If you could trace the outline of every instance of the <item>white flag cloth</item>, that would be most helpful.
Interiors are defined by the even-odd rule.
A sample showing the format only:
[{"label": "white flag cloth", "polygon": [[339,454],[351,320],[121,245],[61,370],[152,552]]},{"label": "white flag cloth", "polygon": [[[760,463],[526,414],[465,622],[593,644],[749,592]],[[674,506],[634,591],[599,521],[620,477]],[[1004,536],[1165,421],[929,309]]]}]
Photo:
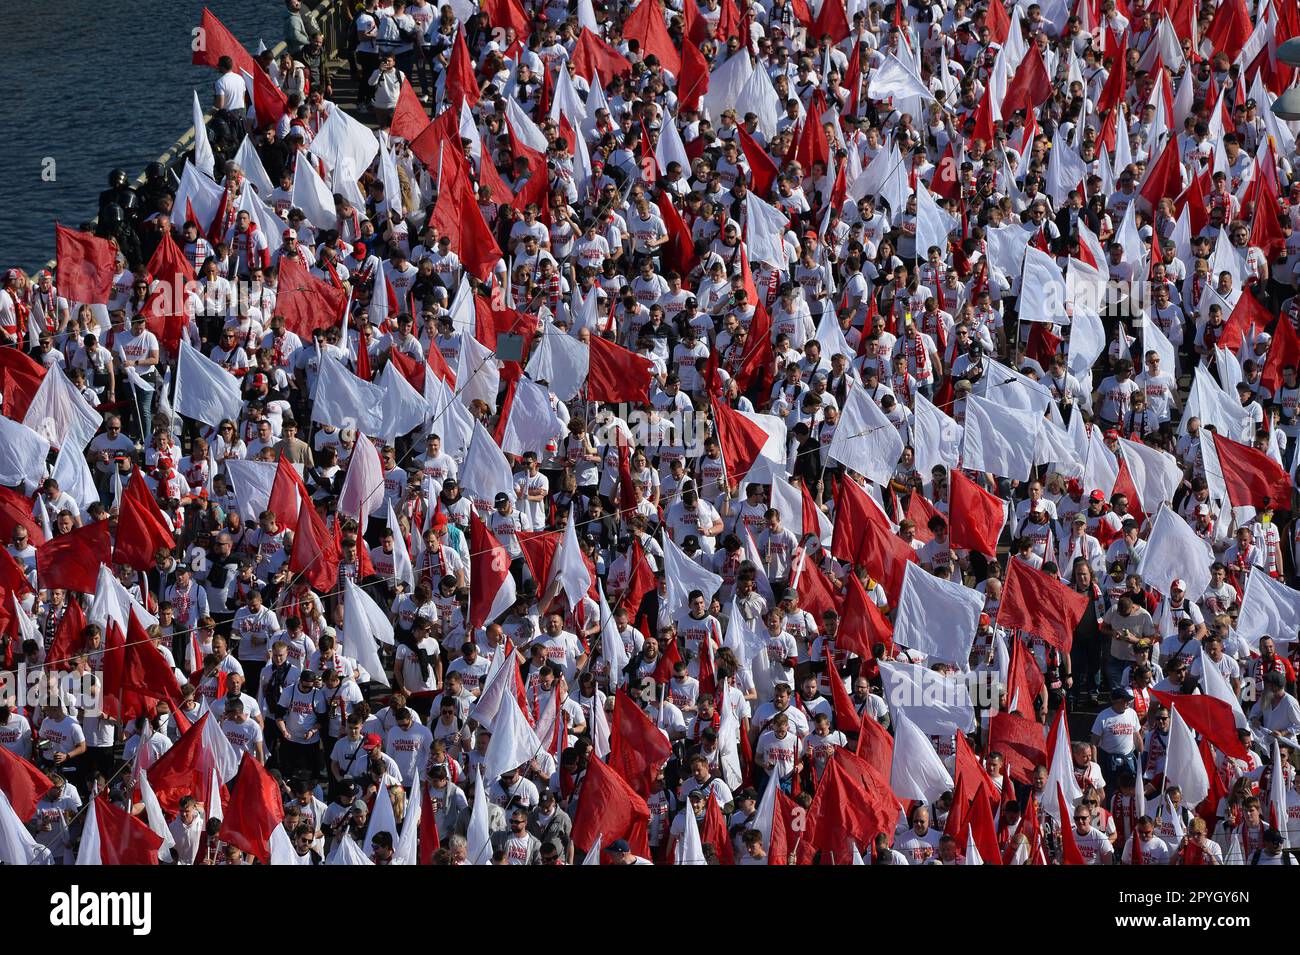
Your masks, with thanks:
[{"label": "white flag cloth", "polygon": [[[772,831],[774,824],[777,801],[776,794],[779,787],[778,774],[770,774],[762,796],[757,806],[755,816],[752,823],[752,827],[761,834],[762,842],[765,852],[770,852]],[[770,858],[763,864],[771,864]]]},{"label": "white flag cloth", "polygon": [[893,641],[938,661],[954,664],[963,670],[967,669],[971,647],[983,606],[983,598],[976,592],[956,582],[944,580],[929,573],[915,563],[908,563],[899,596]]},{"label": "white flag cloth", "polygon": [[885,698],[894,719],[902,712],[926,734],[943,736],[973,731],[976,725],[967,683],[964,678],[951,678],[922,666],[909,663],[892,663],[881,660],[879,664],[885,691]]},{"label": "white flag cloth", "polygon": [[309,152],[323,160],[328,168],[335,169],[347,159],[355,176],[359,177],[368,170],[380,148],[379,140],[373,131],[342,109],[331,109],[327,120],[313,136]]},{"label": "white flag cloth", "polygon": [[1199,805],[1209,793],[1209,779],[1193,733],[1179,713],[1176,703],[1171,707],[1171,716],[1165,763],[1165,777],[1167,785],[1177,785],[1181,787],[1183,804],[1189,806]]},{"label": "white flag cloth", "polygon": [[841,463],[878,484],[888,484],[905,446],[897,429],[864,388],[852,388],[849,393],[827,452],[830,458]]},{"label": "white flag cloth", "polygon": [[54,364],[47,371],[31,401],[23,422],[26,426],[45,438],[53,448],[60,449],[66,444],[78,452],[84,450],[100,428],[103,418],[74,387],[58,364]]},{"label": "white flag cloth", "polygon": [[493,730],[483,762],[483,771],[488,778],[494,779],[503,774],[526,764],[543,749],[543,745],[524,716],[514,695],[507,692],[503,697],[493,723]]},{"label": "white flag cloth", "polygon": [[[332,192],[317,173],[306,153],[299,152],[296,157],[295,171],[291,194],[292,206],[301,209],[308,222],[318,230],[331,230],[336,227],[338,218]],[[340,113],[343,111],[336,108],[332,113]]]},{"label": "white flag cloth", "polygon": [[185,416],[215,427],[225,420],[239,421],[242,404],[239,381],[228,371],[193,347],[182,336],[177,363],[174,403],[176,411]]},{"label": "white flag cloth", "polygon": [[1193,417],[1199,417],[1202,427],[1208,424],[1214,425],[1218,432],[1236,441],[1249,443],[1253,437],[1254,421],[1242,407],[1238,399],[1223,390],[1202,366],[1198,365],[1193,371],[1193,379],[1178,431],[1182,434],[1188,434],[1188,422]]},{"label": "white flag cloth", "polygon": [[558,594],[561,589],[567,596],[570,607],[579,607],[594,581],[585,561],[579,544],[576,527],[580,519],[577,509],[572,507],[564,531],[553,557],[547,588],[553,594]]},{"label": "white flag cloth", "polygon": [[[575,397],[588,377],[590,361],[589,346],[573,337],[556,332],[543,334],[533,352],[526,367],[527,375],[535,382],[546,381],[549,389],[560,401],[567,402]],[[597,297],[594,288],[583,304],[590,302],[594,310]]]},{"label": "white flag cloth", "polygon": [[441,435],[444,451],[458,462],[463,462],[468,451],[473,434],[474,420],[465,405],[458,400],[446,382],[431,373],[426,373],[426,391],[433,396],[429,400],[431,411],[429,425],[431,432]]},{"label": "white flag cloth", "polygon": [[1064,203],[1069,192],[1078,188],[1088,175],[1088,168],[1077,152],[1069,148],[1050,149],[1045,181],[1046,191],[1058,209]]},{"label": "white flag cloth", "polygon": [[752,69],[738,97],[731,105],[744,102],[748,111],[753,111],[758,118],[758,128],[769,141],[776,135],[777,125],[784,112],[784,105],[766,69]]},{"label": "white flag cloth", "polygon": [[466,833],[469,865],[486,865],[491,863],[492,849],[490,836],[488,804],[489,794],[480,768],[476,767],[475,771],[476,779],[474,790],[474,800]]},{"label": "white flag cloth", "polygon": [[236,205],[236,210],[248,212],[252,221],[263,234],[273,248],[277,243],[286,224],[275,213],[271,207],[252,189],[244,189]]},{"label": "white flag cloth", "polygon": [[914,413],[912,421],[912,445],[915,455],[914,466],[925,481],[935,466],[941,465],[947,468],[956,467],[959,460],[963,427],[919,392],[914,394]]},{"label": "white flag cloth", "polygon": [[[1049,770],[1044,792],[1056,792],[1058,785],[1064,793],[1068,805],[1073,806],[1082,795],[1082,790],[1074,774],[1069,728],[1063,711],[1058,711],[1057,730],[1054,750],[1047,754],[1049,761]],[[1061,825],[1070,825],[1071,820],[1061,818],[1060,808],[1058,799],[1045,799],[1041,807]]]},{"label": "white flag cloth", "polygon": [[407,802],[407,810],[402,823],[401,834],[395,844],[395,862],[405,865],[417,865],[419,861],[418,844],[420,818],[423,810],[421,791],[421,774],[416,772]]},{"label": "white flag cloth", "polygon": [[460,483],[463,491],[478,510],[481,516],[493,511],[495,495],[502,492],[514,498],[513,488],[514,484],[513,475],[507,460],[493,439],[481,423],[475,419],[473,437],[460,470]]},{"label": "white flag cloth", "polygon": [[673,116],[664,113],[664,120],[660,129],[660,133],[655,152],[656,163],[661,174],[666,174],[669,162],[677,162],[683,171],[690,170],[691,164]]},{"label": "white flag cloth", "polygon": [[688,606],[688,597],[691,592],[698,589],[705,594],[707,603],[722,586],[722,577],[707,570],[686,555],[672,538],[665,532],[663,541],[665,578],[667,582],[667,610],[669,615],[675,617],[678,610]]},{"label": "white flag cloth", "polygon": [[101,839],[97,818],[97,799],[92,797],[84,819],[81,840],[75,860],[75,866],[103,865]]},{"label": "white flag cloth", "polygon": [[[246,135],[234,157],[234,161],[238,164],[246,180],[255,188],[262,199],[266,201],[275,187],[270,178],[250,136]],[[268,240],[274,239],[272,235],[268,235]]]},{"label": "white flag cloth", "polygon": [[547,390],[526,378],[521,377],[517,381],[505,428],[502,435],[502,452],[520,457],[528,450],[536,451],[540,457],[544,457],[547,444],[562,439],[568,431],[565,426],[558,418],[551,404]]},{"label": "white flag cloth", "polygon": [[385,430],[383,414],[385,391],[381,386],[361,379],[347,369],[338,359],[323,355],[319,365],[319,374],[312,411],[312,421],[341,428],[355,428],[367,434],[380,435]]},{"label": "white flag cloth", "polygon": [[1021,321],[1060,323],[1065,321],[1066,283],[1055,258],[1030,245],[1026,250],[1023,264],[1019,316]]},{"label": "white flag cloth", "polygon": [[323,865],[338,866],[369,866],[374,864],[370,858],[348,833],[338,839]]},{"label": "white flag cloth", "polygon": [[54,864],[49,851],[35,842],[32,836],[18,816],[4,791],[0,788],[0,865],[13,866],[40,864]]},{"label": "white flag cloth", "polygon": [[895,734],[890,779],[890,787],[899,799],[932,802],[944,793],[952,790],[954,784],[951,775],[940,758],[928,736],[902,711],[894,719]]},{"label": "white flag cloth", "polygon": [[385,614],[363,590],[351,578],[345,578],[344,591],[344,628],[339,634],[340,650],[355,660],[359,666],[368,672],[372,681],[389,686],[378,654],[377,641],[381,641],[391,646],[394,642],[392,628]]},{"label": "white flag cloth", "polygon": [[989,400],[1008,409],[1018,409],[1030,412],[1041,418],[1053,401],[1052,393],[1048,387],[1012,368],[991,359],[987,361],[987,371],[977,384],[976,395]]},{"label": "white flag cloth", "polygon": [[973,827],[968,828],[968,837],[966,851],[962,865],[983,865],[984,863],[977,849],[974,838]]},{"label": "white flag cloth", "polygon": [[1199,537],[1186,522],[1168,506],[1162,506],[1152,524],[1147,546],[1138,571],[1144,583],[1167,596],[1173,580],[1180,579],[1185,582],[1188,599],[1197,600],[1211,581],[1209,567],[1216,559],[1208,542]]},{"label": "white flag cloth", "polygon": [[84,455],[80,450],[68,446],[61,449],[57,456],[51,475],[58,481],[60,489],[76,501],[81,510],[83,517],[87,514],[89,507],[100,500],[88,463]]},{"label": "white flag cloth", "polygon": [[[1049,417],[1043,419],[1035,451],[1034,459],[1036,464],[1054,464],[1054,470],[1066,477],[1082,478],[1084,472],[1083,464],[1076,454],[1073,440],[1068,431]],[[1054,406],[1050,409],[1055,417],[1060,418],[1059,410]]]},{"label": "white flag cloth", "polygon": [[828,359],[833,359],[836,354],[843,354],[847,361],[852,361],[856,354],[855,350],[849,345],[843,331],[840,326],[834,310],[828,308],[823,313],[815,329],[815,337],[821,348],[821,354]]},{"label": "white flag cloth", "polygon": [[608,662],[611,682],[615,686],[621,685],[625,680],[624,669],[630,661],[630,657],[619,633],[616,621],[607,601],[603,585],[597,582],[598,589],[601,630],[601,656]]},{"label": "white flag cloth", "polygon": [[1171,502],[1183,479],[1183,472],[1173,455],[1155,448],[1121,437],[1119,443],[1135,486],[1144,512],[1149,513],[1161,503]]},{"label": "white flag cloth", "polygon": [[1199,658],[1193,661],[1190,672],[1200,675],[1202,691],[1208,696],[1218,699],[1226,704],[1233,710],[1235,723],[1238,729],[1246,728],[1248,723],[1239,701],[1227,679],[1214,664],[1203,647],[1199,650]]},{"label": "white flag cloth", "polygon": [[236,499],[238,511],[243,521],[256,524],[260,514],[267,509],[277,470],[276,462],[250,461],[229,458],[225,463],[232,490]]},{"label": "white flag cloth", "polygon": [[241,757],[220,728],[217,714],[213,714],[202,727],[201,742],[207,762],[220,783],[229,783],[237,774]]},{"label": "white flag cloth", "polygon": [[708,865],[704,853],[697,819],[688,801],[683,810],[684,820],[684,830],[682,838],[677,842],[674,863],[678,865]]},{"label": "white flag cloth", "polygon": [[270,853],[270,866],[281,866],[312,865],[312,857],[310,852],[300,856],[295,849],[283,824],[276,826],[268,841]]},{"label": "white flag cloth", "polygon": [[1035,451],[1043,419],[1032,413],[1002,406],[991,400],[971,396],[967,399],[962,446],[962,463],[964,467],[1019,481],[1027,481],[1033,468]]},{"label": "white flag cloth", "polygon": [[360,534],[364,535],[371,515],[376,513],[383,505],[385,497],[385,472],[377,448],[364,434],[358,432],[339,495],[337,506],[339,512],[357,520]]},{"label": "white flag cloth", "polygon": [[766,628],[757,616],[751,621],[747,621],[739,610],[737,602],[733,598],[729,610],[728,622],[722,645],[733,650],[742,667],[750,669],[752,660],[764,651],[766,646]]},{"label": "white flag cloth", "polygon": [[960,225],[960,221],[940,207],[930,192],[923,183],[918,182],[917,191],[916,236],[915,241],[918,255],[926,255],[931,247],[937,247],[945,255],[948,248],[948,237]]},{"label": "white flag cloth", "polygon": [[1068,348],[1068,370],[1082,381],[1091,381],[1091,368],[1105,349],[1106,343],[1104,328],[1098,315],[1089,308],[1082,308],[1076,305],[1072,317],[1070,337]]},{"label": "white flag cloth", "polygon": [[[1118,475],[1118,463],[1113,453],[1106,447],[1102,430],[1097,425],[1093,425],[1088,432],[1083,460],[1083,486],[1086,494],[1094,490],[1100,490],[1107,495],[1111,493]],[[1077,419],[1082,423],[1078,415],[1073,415],[1072,419]]]},{"label": "white flag cloth", "polygon": [[[175,845],[175,840],[170,830],[161,806],[148,779],[147,773],[142,772],[137,775],[137,795],[145,810],[145,821],[150,829],[164,841],[157,852],[160,863],[170,859],[172,849]],[[277,828],[283,829],[283,825]]]},{"label": "white flag cloth", "polygon": [[[400,436],[405,435],[424,424],[429,415],[429,402],[406,379],[398,370],[395,364],[390,361],[386,365],[377,382],[384,395],[380,410],[382,425],[376,436],[390,441]],[[432,375],[432,371],[425,374]]]},{"label": "white flag cloth", "polygon": [[215,179],[215,158],[207,132],[204,113],[197,91],[192,91],[192,123],[194,131],[194,155],[193,160],[199,171],[210,177]]},{"label": "white flag cloth", "polygon": [[190,161],[185,160],[174,203],[174,221],[181,223],[192,219],[199,225],[202,232],[206,233],[218,214],[226,191],[208,175],[198,171]]},{"label": "white flag cloth", "polygon": [[549,143],[545,135],[518,103],[517,98],[509,95],[506,99],[506,118],[512,132],[531,148],[544,154],[549,147]]},{"label": "white flag cloth", "polygon": [[892,54],[886,54],[880,66],[871,72],[869,82],[867,95],[873,100],[920,98],[926,101],[934,101],[934,97],[930,91],[907,66]]},{"label": "white flag cloth", "polygon": [[1230,395],[1234,392],[1236,385],[1244,380],[1244,372],[1240,358],[1229,349],[1216,346],[1214,352],[1216,369],[1220,386],[1224,391]]},{"label": "white flag cloth", "polygon": [[988,262],[994,275],[1005,279],[1009,283],[1021,275],[1031,234],[1022,228],[1009,225],[987,229]]},{"label": "white flag cloth", "polygon": [[734,107],[740,100],[741,92],[755,71],[747,51],[730,56],[711,71],[707,90],[703,97],[702,104],[706,115],[716,124],[721,121],[721,115],[726,109]]},{"label": "white flag cloth", "polygon": [[1265,636],[1273,637],[1276,642],[1294,641],[1300,630],[1300,592],[1265,574],[1251,573],[1247,581],[1235,630],[1254,650],[1258,650],[1259,640]]},{"label": "white flag cloth", "polygon": [[[598,833],[596,837],[588,851],[581,861],[580,865],[587,866],[599,866],[602,850],[602,843],[603,833]],[[580,4],[585,3],[589,8],[591,0],[580,0]]]},{"label": "white flag cloth", "polygon": [[[408,594],[415,588],[415,578],[412,561],[402,534],[401,528],[393,507],[390,501],[387,508],[386,523],[388,528],[392,530],[394,537],[393,562],[394,566],[394,580],[405,582]],[[415,533],[420,533],[416,528]]]},{"label": "white flag cloth", "polygon": [[745,239],[750,262],[762,262],[774,267],[783,267],[788,260],[784,244],[784,235],[788,227],[789,217],[776,207],[764,201],[752,192],[747,192],[745,197],[746,209]]},{"label": "white flag cloth", "polygon": [[1285,768],[1282,762],[1279,742],[1276,737],[1272,739],[1270,785],[1268,794],[1270,825],[1276,821],[1276,827],[1283,838],[1283,847],[1291,847],[1291,842],[1288,831],[1291,827],[1289,821],[1287,788]]},{"label": "white flag cloth", "polygon": [[458,364],[455,370],[458,396],[463,405],[468,408],[474,400],[481,400],[495,412],[497,395],[500,384],[500,368],[491,351],[470,334],[462,334]]},{"label": "white flag cloth", "polygon": [[27,494],[32,494],[46,477],[46,462],[51,446],[47,439],[30,428],[6,416],[0,416],[0,485],[14,487],[22,486]]},{"label": "white flag cloth", "polygon": [[[374,837],[381,832],[387,832],[395,848],[400,837],[398,832],[391,794],[386,786],[378,790],[374,799],[363,841],[363,846],[369,848],[373,843]],[[414,777],[418,778],[420,774],[415,772]]]}]

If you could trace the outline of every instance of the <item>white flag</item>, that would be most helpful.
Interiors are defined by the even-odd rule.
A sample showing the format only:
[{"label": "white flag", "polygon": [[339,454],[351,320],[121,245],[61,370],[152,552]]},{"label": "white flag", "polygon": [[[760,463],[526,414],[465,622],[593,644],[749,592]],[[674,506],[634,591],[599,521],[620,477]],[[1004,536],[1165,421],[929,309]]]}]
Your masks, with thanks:
[{"label": "white flag", "polygon": [[1167,596],[1173,579],[1181,579],[1185,582],[1187,599],[1195,601],[1200,599],[1210,581],[1209,567],[1215,560],[1210,544],[1197,535],[1187,523],[1168,506],[1162,506],[1152,524],[1147,546],[1138,571],[1144,583]]},{"label": "white flag", "polygon": [[391,646],[394,642],[392,627],[384,613],[366,593],[351,578],[344,578],[344,628],[340,633],[340,651],[353,658],[359,666],[368,672],[372,681],[389,686],[378,654],[377,641],[381,641]]},{"label": "white flag", "polygon": [[863,388],[855,388],[850,391],[828,450],[828,456],[881,485],[887,484],[891,478],[904,448],[903,440],[895,426]]},{"label": "white flag", "polygon": [[[301,209],[308,222],[318,230],[334,230],[338,221],[338,216],[332,193],[329,188],[317,173],[306,153],[300,152],[296,154],[296,162],[291,195],[292,206]],[[332,113],[343,112],[336,109]]]},{"label": "white flag", "polygon": [[1182,789],[1182,805],[1197,806],[1209,795],[1209,778],[1192,730],[1180,716],[1176,704],[1171,707],[1171,716],[1165,763],[1165,777],[1167,785],[1177,785]]},{"label": "white flag", "polygon": [[679,609],[687,607],[689,594],[698,589],[704,594],[707,603],[722,586],[722,577],[707,570],[686,555],[671,537],[665,532],[663,541],[664,559],[664,571],[667,584],[667,612],[674,617]]},{"label": "white flag", "polygon": [[178,354],[174,400],[175,409],[182,415],[216,427],[224,420],[239,421],[242,404],[239,381],[228,371],[193,347],[182,337]]},{"label": "white flag", "polygon": [[941,662],[952,663],[964,671],[968,667],[970,652],[984,603],[982,596],[959,583],[942,579],[931,574],[915,563],[908,563],[899,596],[894,635],[895,642]]},{"label": "white flag", "polygon": [[215,158],[207,132],[204,113],[197,91],[192,91],[192,122],[195,137],[193,161],[198,170],[211,178],[215,179]]},{"label": "white flag", "polygon": [[932,802],[944,793],[953,790],[953,779],[935,750],[930,738],[909,719],[906,711],[900,711],[894,718],[895,735],[889,788],[901,799],[913,799]]},{"label": "white flag", "polygon": [[1033,467],[1034,452],[1037,446],[1043,418],[1012,408],[1003,407],[991,400],[971,396],[967,400],[962,446],[962,463],[964,467],[1019,481],[1028,481]]},{"label": "white flag", "polygon": [[323,355],[319,365],[318,382],[312,409],[312,420],[340,428],[354,428],[369,435],[381,435],[385,428],[383,413],[385,390],[380,385],[360,379],[346,368],[338,359]]}]

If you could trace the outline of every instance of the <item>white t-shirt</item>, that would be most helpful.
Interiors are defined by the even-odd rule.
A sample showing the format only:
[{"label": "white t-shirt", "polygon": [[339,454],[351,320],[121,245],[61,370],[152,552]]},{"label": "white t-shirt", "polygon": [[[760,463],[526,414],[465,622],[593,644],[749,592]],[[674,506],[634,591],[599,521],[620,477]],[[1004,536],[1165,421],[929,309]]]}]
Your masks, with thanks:
[{"label": "white t-shirt", "polygon": [[1092,733],[1100,737],[1099,747],[1103,751],[1113,755],[1127,755],[1134,751],[1136,734],[1140,729],[1141,723],[1133,709],[1127,707],[1123,713],[1116,713],[1113,708],[1108,708],[1097,715],[1092,728]]}]

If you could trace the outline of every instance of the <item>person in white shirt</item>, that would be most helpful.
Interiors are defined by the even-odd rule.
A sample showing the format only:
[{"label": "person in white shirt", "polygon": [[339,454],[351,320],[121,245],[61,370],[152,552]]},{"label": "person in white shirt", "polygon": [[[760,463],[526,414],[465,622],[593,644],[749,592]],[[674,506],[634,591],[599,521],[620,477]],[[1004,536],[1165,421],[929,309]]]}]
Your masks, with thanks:
[{"label": "person in white shirt", "polygon": [[937,855],[939,842],[941,833],[931,828],[929,807],[921,806],[914,810],[911,827],[895,839],[894,849],[903,855],[909,865],[921,865]]}]

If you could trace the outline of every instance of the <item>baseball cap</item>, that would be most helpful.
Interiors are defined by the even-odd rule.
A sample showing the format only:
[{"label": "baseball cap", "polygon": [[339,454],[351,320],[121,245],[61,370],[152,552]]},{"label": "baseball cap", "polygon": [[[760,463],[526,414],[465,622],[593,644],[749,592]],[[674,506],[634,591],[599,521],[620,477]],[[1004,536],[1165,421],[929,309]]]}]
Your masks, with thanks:
[{"label": "baseball cap", "polygon": [[363,741],[363,748],[367,750],[373,750],[382,747],[382,738],[376,733],[365,734]]},{"label": "baseball cap", "polygon": [[296,232],[291,228],[285,228],[282,233],[282,238],[287,239],[296,236]]},{"label": "baseball cap", "polygon": [[626,840],[619,839],[612,842],[605,848],[605,852],[618,853],[625,853],[630,851],[630,846]]},{"label": "baseball cap", "polygon": [[1086,516],[1081,513],[1077,513],[1072,519],[1072,523],[1077,524],[1086,524],[1087,520]]},{"label": "baseball cap", "polygon": [[511,496],[504,492],[500,492],[495,495],[494,503],[498,505],[509,501]]},{"label": "baseball cap", "polygon": [[1091,500],[1100,501],[1105,501],[1105,494],[1099,489],[1091,491],[1090,498]]},{"label": "baseball cap", "polygon": [[1186,585],[1184,580],[1180,578],[1176,578],[1171,581],[1171,590],[1186,590]]},{"label": "baseball cap", "polygon": [[1130,700],[1134,698],[1132,694],[1126,687],[1118,686],[1112,689],[1110,697],[1113,700],[1125,699]]},{"label": "baseball cap", "polygon": [[364,256],[367,251],[365,244],[357,241],[352,247],[353,254],[357,256]]},{"label": "baseball cap", "polygon": [[1210,507],[1206,504],[1198,504],[1195,510],[1195,514],[1198,516],[1208,516],[1210,513]]},{"label": "baseball cap", "polygon": [[1104,432],[1104,437],[1107,439],[1115,439],[1119,437],[1119,433],[1116,429],[1112,428],[1108,429]]},{"label": "baseball cap", "polygon": [[257,388],[265,387],[267,384],[267,379],[265,375],[260,373],[252,375],[251,381],[252,387]]}]

